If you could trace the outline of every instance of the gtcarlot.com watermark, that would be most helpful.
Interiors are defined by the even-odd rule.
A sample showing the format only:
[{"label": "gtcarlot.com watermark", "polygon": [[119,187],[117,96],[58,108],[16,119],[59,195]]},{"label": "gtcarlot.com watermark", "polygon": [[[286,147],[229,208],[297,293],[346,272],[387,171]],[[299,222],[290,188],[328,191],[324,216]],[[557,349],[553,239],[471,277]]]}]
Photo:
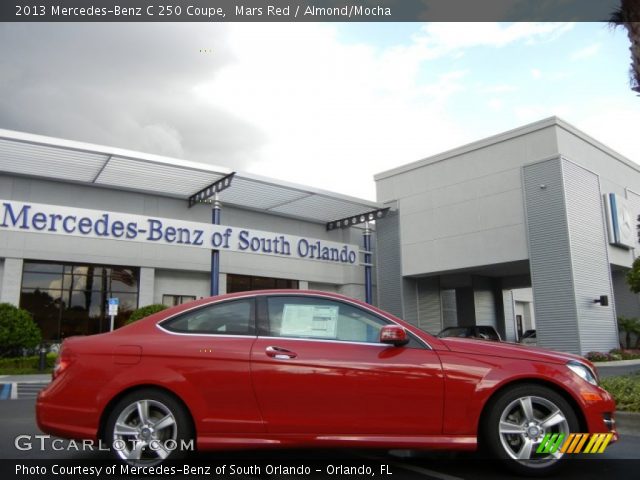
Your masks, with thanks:
[{"label": "gtcarlot.com watermark", "polygon": [[[36,450],[41,451],[51,450],[58,451],[80,451],[84,452],[91,451],[126,451],[132,449],[132,441],[126,442],[123,440],[115,440],[110,446],[101,440],[95,441],[87,439],[79,441],[73,440],[66,440],[58,438],[53,438],[49,435],[18,435],[14,441],[14,445],[17,450],[26,451]],[[165,452],[180,451],[195,451],[195,444],[193,439],[187,440],[178,440],[168,439],[166,440],[153,440],[147,443],[145,441],[145,447],[152,451],[161,451]]]}]

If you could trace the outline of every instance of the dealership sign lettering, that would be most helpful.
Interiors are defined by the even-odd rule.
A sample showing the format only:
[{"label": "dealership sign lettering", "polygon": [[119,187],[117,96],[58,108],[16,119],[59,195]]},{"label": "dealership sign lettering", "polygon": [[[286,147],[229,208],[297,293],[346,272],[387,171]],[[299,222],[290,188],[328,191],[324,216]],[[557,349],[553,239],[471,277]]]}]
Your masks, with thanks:
[{"label": "dealership sign lettering", "polygon": [[63,235],[88,238],[117,240],[192,247],[281,256],[291,258],[325,261],[349,265],[358,264],[358,247],[354,245],[277,233],[273,233],[243,228],[121,213],[1,200],[0,229],[12,231]]}]

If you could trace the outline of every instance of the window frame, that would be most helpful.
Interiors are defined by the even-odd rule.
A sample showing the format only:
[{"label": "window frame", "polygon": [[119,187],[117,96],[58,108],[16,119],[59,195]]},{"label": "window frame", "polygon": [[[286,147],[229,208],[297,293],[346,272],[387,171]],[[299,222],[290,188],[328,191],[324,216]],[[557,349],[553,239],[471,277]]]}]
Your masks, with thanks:
[{"label": "window frame", "polygon": [[[197,300],[197,296],[195,295],[168,294],[162,294],[162,304],[166,305],[169,308],[181,305]],[[165,302],[165,297],[170,297],[174,300],[178,299],[178,303],[173,303],[172,305],[168,305]],[[185,301],[183,300],[189,297],[189,300]]]},{"label": "window frame", "polygon": [[[218,337],[222,336],[233,337],[249,337],[254,338],[257,336],[256,321],[256,302],[254,297],[246,297],[242,298],[237,298],[221,300],[215,302],[197,306],[180,312],[157,323],[157,327],[170,334],[177,335],[189,335],[200,336],[204,335]],[[250,307],[249,327],[246,334],[238,333],[215,332],[202,330],[185,331],[172,329],[168,324],[175,322],[188,315],[193,315],[200,311],[232,303],[240,303],[242,302],[249,303]]]},{"label": "window frame", "polygon": [[[291,336],[280,336],[274,335],[271,331],[268,307],[268,300],[275,298],[286,298],[312,300],[321,300],[344,305],[361,311],[381,321],[384,325],[401,325],[388,318],[368,309],[362,307],[361,305],[332,297],[326,297],[319,295],[315,295],[288,293],[270,295],[262,295],[257,298],[256,312],[257,316],[257,335],[261,337],[288,340],[337,343],[344,344],[371,345],[388,347],[391,345],[383,343],[352,340],[344,340],[329,338],[301,337]],[[432,349],[429,345],[409,330],[404,327],[411,341],[402,348],[426,349]]]}]

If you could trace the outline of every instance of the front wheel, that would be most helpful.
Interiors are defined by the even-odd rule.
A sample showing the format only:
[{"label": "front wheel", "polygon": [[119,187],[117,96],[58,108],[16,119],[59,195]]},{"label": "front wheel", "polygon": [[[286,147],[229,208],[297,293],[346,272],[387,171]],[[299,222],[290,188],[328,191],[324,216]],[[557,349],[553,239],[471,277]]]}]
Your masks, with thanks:
[{"label": "front wheel", "polygon": [[104,437],[116,457],[132,465],[149,466],[158,464],[167,458],[176,459],[184,456],[185,450],[193,450],[193,431],[190,418],[182,404],[169,394],[159,390],[145,389],[130,393],[117,402],[107,419]]},{"label": "front wheel", "polygon": [[573,408],[562,396],[550,388],[539,385],[527,384],[509,388],[500,394],[491,404],[483,426],[483,437],[487,447],[493,455],[504,460],[507,466],[518,473],[530,475],[546,474],[558,467],[563,455],[558,448],[539,448],[548,434],[564,435],[564,439],[570,432],[579,432],[579,422]]}]

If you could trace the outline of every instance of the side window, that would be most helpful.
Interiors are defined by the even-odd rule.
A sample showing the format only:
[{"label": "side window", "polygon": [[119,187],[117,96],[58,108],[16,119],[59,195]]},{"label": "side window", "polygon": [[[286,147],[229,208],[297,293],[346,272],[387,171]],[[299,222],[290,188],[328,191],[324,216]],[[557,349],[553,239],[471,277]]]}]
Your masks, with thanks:
[{"label": "side window", "polygon": [[380,318],[349,304],[317,298],[303,297],[284,297],[272,297],[267,299],[270,330],[270,335],[278,337],[309,338],[361,342],[378,343],[380,329],[388,323]]},{"label": "side window", "polygon": [[170,331],[182,333],[198,333],[228,335],[254,335],[254,303],[253,299],[247,299],[220,303],[190,311],[163,323],[162,327]]}]

